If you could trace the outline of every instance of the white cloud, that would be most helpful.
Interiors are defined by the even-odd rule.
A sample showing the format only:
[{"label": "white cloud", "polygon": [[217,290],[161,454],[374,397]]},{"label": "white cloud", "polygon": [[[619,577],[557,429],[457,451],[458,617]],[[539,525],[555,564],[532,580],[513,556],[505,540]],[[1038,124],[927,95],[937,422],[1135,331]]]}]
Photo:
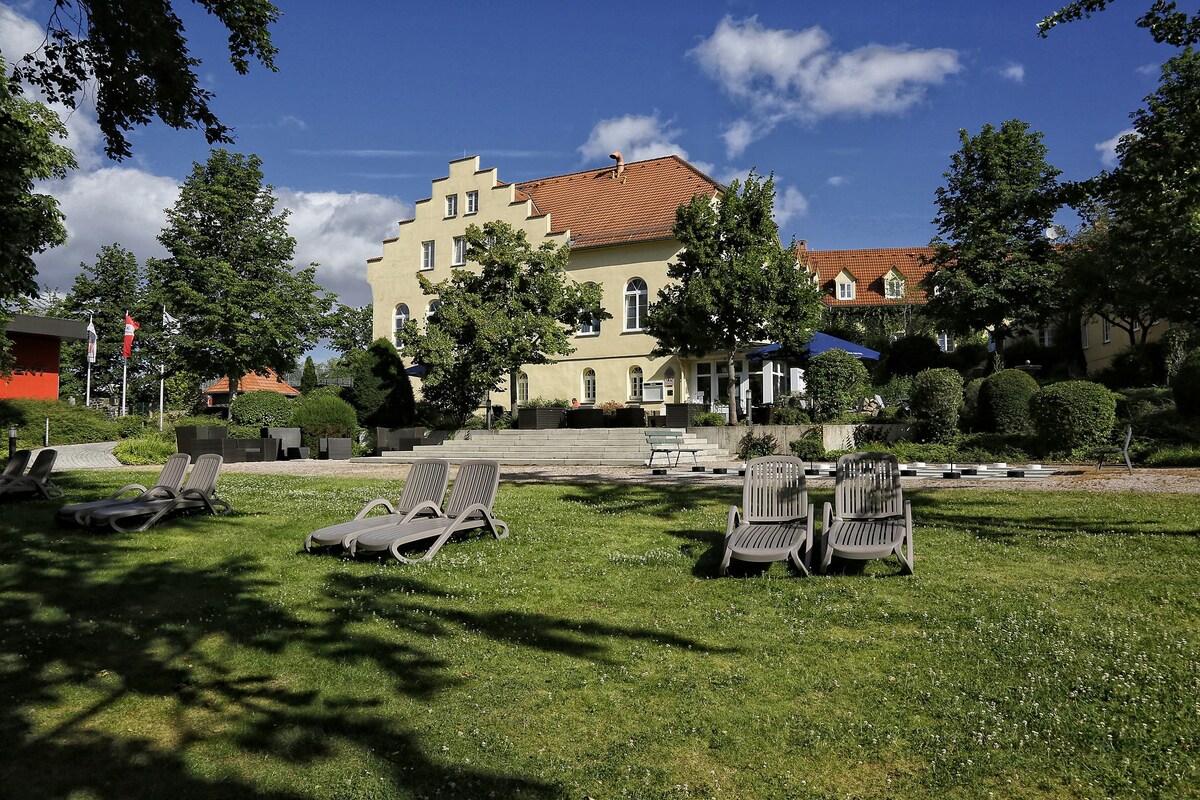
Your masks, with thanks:
[{"label": "white cloud", "polygon": [[808,210],[808,200],[800,191],[793,186],[789,186],[780,193],[776,195],[773,214],[776,222],[781,228],[787,225],[795,218],[806,215]]},{"label": "white cloud", "polygon": [[1010,62],[998,70],[1001,77],[1016,83],[1023,83],[1025,76],[1025,70],[1022,64]]},{"label": "white cloud", "polygon": [[827,185],[837,187],[845,185],[849,180],[843,176],[830,176],[826,181]]},{"label": "white cloud", "polygon": [[690,52],[704,70],[725,92],[748,109],[747,116],[726,129],[724,135],[730,158],[738,156],[751,142],[768,134],[777,124],[787,120],[810,123],[828,116],[864,116],[901,113],[923,100],[928,86],[936,85],[961,69],[957,52],[949,49],[917,50],[906,46],[888,47],[873,44],[846,53],[832,49],[830,37],[819,27],[798,31],[765,28],[754,17],[738,22],[725,16],[711,36]]},{"label": "white cloud", "polygon": [[1094,149],[1100,153],[1101,164],[1107,168],[1113,168],[1117,166],[1117,155],[1116,148],[1118,144],[1123,137],[1137,134],[1134,129],[1130,128],[1121,131],[1106,141],[1095,144]]},{"label": "white cloud", "polygon": [[614,151],[621,152],[626,163],[674,154],[684,159],[688,158],[687,152],[674,140],[681,133],[659,119],[656,113],[652,115],[628,115],[602,120],[594,126],[588,140],[578,148],[585,161],[605,158]]}]

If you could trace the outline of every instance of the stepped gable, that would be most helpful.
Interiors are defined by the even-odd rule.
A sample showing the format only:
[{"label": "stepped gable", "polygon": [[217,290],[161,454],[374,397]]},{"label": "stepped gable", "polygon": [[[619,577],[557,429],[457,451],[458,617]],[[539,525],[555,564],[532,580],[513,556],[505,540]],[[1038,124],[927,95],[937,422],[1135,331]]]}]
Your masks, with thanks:
[{"label": "stepped gable", "polygon": [[[925,303],[928,295],[919,285],[932,268],[922,263],[922,259],[932,257],[934,250],[929,247],[890,248],[842,250],[808,250],[802,241],[797,252],[801,262],[810,272],[817,273],[826,304],[833,307],[850,306],[893,305],[903,303]],[[906,291],[904,300],[886,298],[884,282],[891,269],[896,269],[905,277]],[[856,296],[854,300],[836,300],[834,280],[844,270],[855,278]]]},{"label": "stepped gable", "polygon": [[689,202],[694,195],[720,196],[724,187],[676,155],[625,164],[619,175],[616,166],[516,183],[517,198],[531,200],[535,215],[550,214],[552,233],[570,232],[572,249],[667,239],[671,238],[677,206]]}]

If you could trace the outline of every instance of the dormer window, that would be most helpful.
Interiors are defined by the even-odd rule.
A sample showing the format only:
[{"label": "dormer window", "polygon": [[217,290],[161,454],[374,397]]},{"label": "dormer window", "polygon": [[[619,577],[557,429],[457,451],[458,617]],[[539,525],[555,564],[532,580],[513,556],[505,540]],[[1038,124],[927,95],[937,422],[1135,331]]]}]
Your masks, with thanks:
[{"label": "dormer window", "polygon": [[906,285],[904,276],[897,270],[893,269],[888,274],[884,276],[884,292],[885,298],[894,300],[903,299],[905,295]]},{"label": "dormer window", "polygon": [[836,299],[843,301],[854,300],[856,296],[855,285],[856,282],[854,276],[844,270],[835,278]]}]

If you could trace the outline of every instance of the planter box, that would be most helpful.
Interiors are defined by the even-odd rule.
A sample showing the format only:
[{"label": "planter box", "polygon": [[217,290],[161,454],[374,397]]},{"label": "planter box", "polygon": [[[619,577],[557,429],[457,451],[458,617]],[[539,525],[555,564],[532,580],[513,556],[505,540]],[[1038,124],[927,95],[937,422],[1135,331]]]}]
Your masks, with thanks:
[{"label": "planter box", "polygon": [[[180,426],[175,429],[178,452],[190,454],[193,458],[205,453],[221,453],[219,442],[227,437],[228,429],[223,426]],[[206,445],[199,445],[202,441]],[[208,443],[216,443],[215,446]]]},{"label": "planter box", "polygon": [[352,456],[352,441],[349,437],[319,438],[319,450],[321,457],[330,460],[349,460]]},{"label": "planter box", "polygon": [[554,429],[562,427],[566,412],[565,408],[519,408],[518,415],[518,428],[524,430],[547,429]]},{"label": "planter box", "polygon": [[600,428],[605,427],[605,415],[602,410],[595,408],[577,408],[566,411],[566,427],[571,428]]},{"label": "planter box", "polygon": [[278,457],[285,460],[298,457],[292,454],[302,447],[302,438],[301,429],[297,427],[267,427],[262,429],[262,436],[279,440]]},{"label": "planter box", "polygon": [[707,410],[705,406],[697,404],[665,404],[666,427],[673,428],[682,428],[691,427],[694,416]]},{"label": "planter box", "polygon": [[626,427],[639,428],[646,427],[646,416],[645,409],[640,407],[628,407],[615,409],[612,415],[612,423],[613,427]]}]

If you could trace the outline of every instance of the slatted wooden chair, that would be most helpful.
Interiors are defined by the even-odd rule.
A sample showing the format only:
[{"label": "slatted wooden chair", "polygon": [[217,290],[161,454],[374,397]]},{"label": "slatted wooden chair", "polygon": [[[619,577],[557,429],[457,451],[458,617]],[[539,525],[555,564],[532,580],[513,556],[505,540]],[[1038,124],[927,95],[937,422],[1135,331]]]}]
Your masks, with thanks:
[{"label": "slatted wooden chair", "polygon": [[856,560],[869,560],[896,555],[905,574],[913,573],[913,537],[910,502],[903,499],[898,461],[894,455],[880,453],[854,453],[841,456],[837,462],[834,504],[824,503],[820,572],[826,572],[834,556]]},{"label": "slatted wooden chair", "polygon": [[[449,472],[449,462],[444,459],[420,459],[413,463],[399,499],[395,506],[382,498],[370,501],[352,520],[320,529],[308,535],[304,544],[305,550],[311,552],[314,546],[330,546],[339,545],[346,548],[360,535],[382,527],[410,521],[421,516],[444,516],[441,506],[448,482]],[[371,512],[382,507],[386,513],[370,516]]]},{"label": "slatted wooden chair", "polygon": [[813,540],[814,506],[808,502],[804,462],[792,456],[770,456],[751,460],[747,463],[741,511],[734,505],[729,510],[723,554],[719,569],[721,575],[726,575],[732,559],[759,563],[789,560],[805,575],[809,575]]},{"label": "slatted wooden chair", "polygon": [[[489,530],[498,540],[508,536],[508,524],[493,516],[492,510],[499,484],[499,463],[493,460],[473,459],[462,462],[445,506],[444,515],[428,519],[418,519],[374,529],[363,534],[348,543],[349,554],[389,550],[396,559],[404,563],[430,560],[455,533],[482,528]],[[426,541],[430,543],[422,557],[412,558],[401,554],[401,550]]]}]

